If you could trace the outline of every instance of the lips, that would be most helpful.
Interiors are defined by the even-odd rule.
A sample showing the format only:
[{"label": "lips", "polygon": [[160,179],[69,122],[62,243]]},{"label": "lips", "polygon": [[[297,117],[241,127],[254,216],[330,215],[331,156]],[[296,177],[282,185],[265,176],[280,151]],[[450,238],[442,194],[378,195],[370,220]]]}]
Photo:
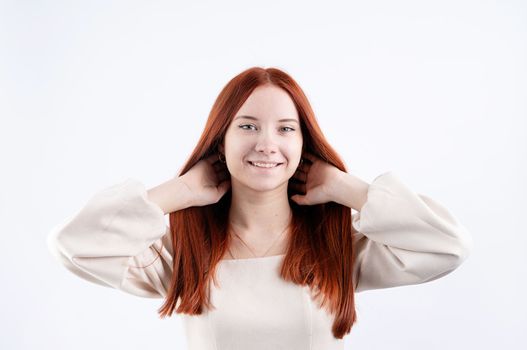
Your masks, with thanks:
[{"label": "lips", "polygon": [[[257,167],[261,169],[270,169],[275,168],[279,166],[284,163],[276,162],[260,162],[254,161],[256,162],[248,161],[249,164],[255,167]],[[269,165],[273,165],[275,166],[267,167],[260,167],[254,164],[254,163],[261,164]]]},{"label": "lips", "polygon": [[251,163],[269,164],[283,164],[280,162],[264,161],[248,161]]}]

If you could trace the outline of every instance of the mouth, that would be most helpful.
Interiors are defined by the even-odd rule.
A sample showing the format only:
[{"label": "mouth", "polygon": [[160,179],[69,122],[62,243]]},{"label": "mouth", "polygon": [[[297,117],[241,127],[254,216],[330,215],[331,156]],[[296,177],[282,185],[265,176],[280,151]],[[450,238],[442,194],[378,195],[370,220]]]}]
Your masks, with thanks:
[{"label": "mouth", "polygon": [[260,169],[273,169],[278,167],[284,163],[269,163],[265,162],[259,163],[261,162],[256,162],[248,161],[249,164],[254,167]]}]

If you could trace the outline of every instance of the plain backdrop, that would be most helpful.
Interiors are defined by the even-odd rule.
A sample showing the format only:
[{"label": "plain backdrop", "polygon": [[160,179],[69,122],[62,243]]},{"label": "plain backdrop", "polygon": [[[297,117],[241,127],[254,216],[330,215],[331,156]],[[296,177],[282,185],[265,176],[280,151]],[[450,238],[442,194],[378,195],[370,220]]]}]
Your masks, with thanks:
[{"label": "plain backdrop", "polygon": [[156,312],[163,300],[142,298],[86,282],[62,267],[47,250],[46,236],[55,225],[82,207],[93,194],[128,177],[139,179],[150,188],[176,175],[198,141],[215,98],[230,79],[251,66],[280,67],[295,78],[309,98],[325,136],[344,159],[349,171],[368,182],[384,171],[393,171],[407,186],[442,203],[474,235],[474,252],[456,271],[436,281],[357,294],[358,322],[346,338],[346,349],[527,349],[524,333],[527,322],[526,296],[526,238],[527,80],[527,4],[522,1],[194,1],[0,1],[0,78],[1,250],[0,349],[185,349],[184,327],[178,317],[160,320]]}]

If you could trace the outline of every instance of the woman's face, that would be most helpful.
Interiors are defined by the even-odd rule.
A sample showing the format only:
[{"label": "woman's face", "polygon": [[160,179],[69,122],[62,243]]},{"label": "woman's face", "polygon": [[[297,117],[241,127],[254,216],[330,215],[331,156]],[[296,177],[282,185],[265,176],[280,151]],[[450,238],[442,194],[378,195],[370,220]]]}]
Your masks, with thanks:
[{"label": "woman's face", "polygon": [[[303,140],[297,110],[292,100],[286,92],[278,87],[270,85],[257,87],[237,112],[227,130],[223,143],[218,150],[225,154],[227,166],[231,176],[231,183],[234,187],[238,184],[246,186],[256,191],[267,191],[283,187],[287,188],[288,181],[294,174],[299,164],[302,153]],[[279,165],[268,168],[259,167],[250,163],[259,161],[269,163],[279,163]]]}]

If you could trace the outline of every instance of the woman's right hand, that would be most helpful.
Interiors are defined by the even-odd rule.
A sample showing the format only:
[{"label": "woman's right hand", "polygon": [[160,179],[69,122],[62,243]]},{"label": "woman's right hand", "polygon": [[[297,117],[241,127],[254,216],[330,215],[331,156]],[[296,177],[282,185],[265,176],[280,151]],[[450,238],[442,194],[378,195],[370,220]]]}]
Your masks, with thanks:
[{"label": "woman's right hand", "polygon": [[201,160],[195,164],[192,168],[179,178],[187,187],[191,194],[191,198],[190,202],[191,206],[203,206],[216,203],[220,200],[230,187],[230,175],[225,163],[220,162],[217,152],[210,156]]}]

